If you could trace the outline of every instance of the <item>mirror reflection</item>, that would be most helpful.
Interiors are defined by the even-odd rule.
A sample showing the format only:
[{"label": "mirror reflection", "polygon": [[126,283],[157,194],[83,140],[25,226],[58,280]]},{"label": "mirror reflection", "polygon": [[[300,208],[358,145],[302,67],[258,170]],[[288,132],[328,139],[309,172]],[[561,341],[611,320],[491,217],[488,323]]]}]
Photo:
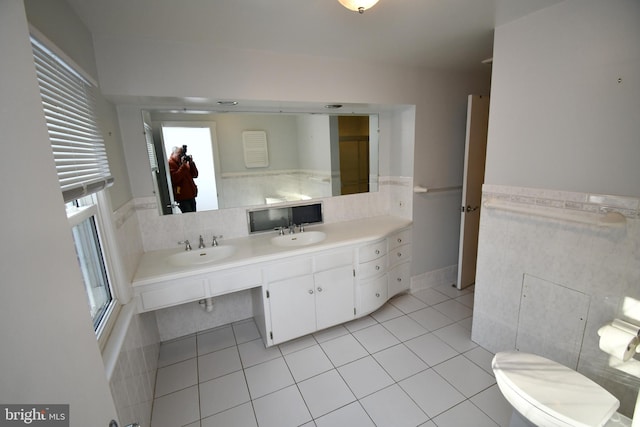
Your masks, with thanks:
[{"label": "mirror reflection", "polygon": [[378,115],[347,115],[284,113],[224,113],[218,112],[182,113],[154,110],[143,111],[147,147],[152,173],[154,189],[162,215],[182,213],[180,206],[191,206],[183,200],[192,196],[190,177],[197,188],[194,203],[196,211],[264,205],[359,193],[378,190]]}]

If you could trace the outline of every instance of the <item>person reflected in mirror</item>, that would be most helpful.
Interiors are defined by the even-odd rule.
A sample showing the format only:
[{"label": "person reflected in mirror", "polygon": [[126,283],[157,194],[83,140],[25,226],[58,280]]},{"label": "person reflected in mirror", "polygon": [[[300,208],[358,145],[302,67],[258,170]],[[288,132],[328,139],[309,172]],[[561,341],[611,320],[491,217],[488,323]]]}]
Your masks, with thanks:
[{"label": "person reflected in mirror", "polygon": [[180,147],[173,147],[172,152],[168,160],[172,184],[174,199],[178,204],[182,212],[196,212],[196,199],[198,189],[194,179],[198,177],[198,170],[192,156],[187,155],[187,145]]}]

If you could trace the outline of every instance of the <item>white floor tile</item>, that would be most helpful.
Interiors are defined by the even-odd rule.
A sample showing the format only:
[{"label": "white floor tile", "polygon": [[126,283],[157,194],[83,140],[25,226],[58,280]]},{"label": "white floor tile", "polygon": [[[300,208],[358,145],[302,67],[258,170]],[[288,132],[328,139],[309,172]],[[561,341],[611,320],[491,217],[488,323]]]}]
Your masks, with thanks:
[{"label": "white floor tile", "polygon": [[413,292],[412,295],[422,301],[426,304],[431,306],[447,300],[450,298],[446,295],[432,288],[427,288],[429,289],[424,289]]},{"label": "white floor tile", "polygon": [[255,339],[260,338],[260,334],[258,329],[253,319],[248,320],[239,322],[232,324],[232,326],[237,344],[241,344],[245,342],[251,341]]},{"label": "white floor tile", "polygon": [[394,383],[394,381],[384,370],[372,356],[369,356],[339,367],[338,371],[356,397],[360,399],[370,394],[380,390]]},{"label": "white floor tile", "polygon": [[464,352],[472,349],[478,346],[471,339],[471,332],[468,330],[457,324],[452,324],[439,329],[432,333],[449,345],[459,352]]},{"label": "white floor tile", "polygon": [[200,406],[201,414],[203,418],[210,416],[250,401],[250,397],[244,375],[243,371],[239,371],[234,373],[209,381],[200,384]]},{"label": "white floor tile", "polygon": [[493,376],[493,371],[491,365],[494,355],[494,354],[479,346],[478,346],[473,349],[464,353],[464,356],[472,361],[483,369],[488,373]]},{"label": "white floor tile", "polygon": [[201,427],[217,427],[228,426],[257,427],[257,423],[254,412],[253,407],[251,403],[246,403],[241,405],[206,418],[202,419],[201,423]]},{"label": "white floor tile", "polygon": [[471,341],[473,287],[461,291],[446,285],[397,296],[371,315],[266,349],[252,318],[161,344],[151,427],[208,427],[219,426],[277,427],[404,426],[439,427],[464,426],[483,427],[508,426],[512,409],[497,388],[491,367],[492,354]]},{"label": "white floor tile", "polygon": [[158,364],[158,367],[162,367],[196,357],[197,354],[196,349],[196,336],[194,335],[185,338],[164,342],[160,345]]},{"label": "white floor tile", "polygon": [[320,345],[334,365],[335,367],[340,366],[366,356],[368,355],[367,350],[350,334],[349,334],[321,343]]},{"label": "white floor tile", "polygon": [[198,357],[198,374],[199,382],[204,382],[242,369],[242,365],[240,359],[237,346],[233,346],[228,348],[209,353],[202,356]]},{"label": "white floor tile", "polygon": [[472,316],[472,309],[454,300],[449,300],[433,306],[433,308],[439,311],[444,314],[448,317],[455,321],[459,321],[468,317]]},{"label": "white floor tile", "polygon": [[414,320],[407,316],[402,316],[382,323],[382,325],[401,341],[406,341],[429,332],[429,331]]},{"label": "white floor tile", "polygon": [[317,344],[315,345],[293,353],[285,355],[286,362],[296,382],[299,382],[335,368],[320,346]]},{"label": "white floor tile", "polygon": [[454,285],[448,284],[441,284],[443,285],[438,285],[434,287],[434,289],[446,295],[451,298],[456,298],[473,292],[473,288],[469,287],[461,290],[458,290]]},{"label": "white floor tile", "polygon": [[406,346],[426,363],[430,366],[434,366],[459,354],[458,352],[431,333],[429,333],[405,342]]},{"label": "white floor tile", "polygon": [[470,401],[464,401],[464,402],[436,417],[433,420],[438,427],[458,427],[463,426],[486,427],[494,427],[499,426],[494,421],[476,407]]},{"label": "white floor tile", "polygon": [[509,426],[510,421],[513,410],[512,406],[508,403],[500,391],[497,385],[494,385],[489,388],[481,392],[469,399],[473,403],[499,425],[503,427]]},{"label": "white floor tile", "polygon": [[377,392],[364,398],[360,402],[365,410],[372,419],[377,427],[413,427],[428,421],[428,417],[424,413],[398,385],[396,384]]},{"label": "white floor tile", "polygon": [[464,396],[448,383],[433,370],[429,369],[400,382],[399,384],[402,388],[420,407],[429,417],[433,417],[447,410],[465,400]]},{"label": "white floor tile", "polygon": [[488,374],[482,369],[462,355],[460,355],[435,366],[433,369],[457,389],[467,397],[470,397],[489,387],[495,383],[494,377]]},{"label": "white floor tile", "polygon": [[284,343],[279,345],[282,354],[285,355],[316,345],[318,343],[312,335],[307,335]]},{"label": "white floor tile", "polygon": [[343,325],[352,333],[358,330],[363,329],[367,327],[372,326],[378,323],[375,319],[370,316],[364,316],[363,318],[357,319]]},{"label": "white floor tile", "polygon": [[418,323],[429,331],[433,331],[448,325],[454,323],[454,321],[440,312],[431,307],[430,307],[414,312],[410,313],[409,316]]},{"label": "white floor tile", "polygon": [[400,342],[397,338],[380,324],[356,331],[353,335],[366,349],[370,353],[375,353],[386,348],[399,344]]},{"label": "white floor tile", "polygon": [[309,410],[314,418],[319,417],[348,404],[356,400],[352,392],[336,370],[331,370],[297,384]]},{"label": "white floor tile", "polygon": [[284,358],[280,357],[248,368],[244,371],[249,389],[252,400],[267,394],[284,388],[295,383]]},{"label": "white floor tile", "polygon": [[379,309],[370,315],[376,320],[381,323],[385,321],[390,320],[396,317],[398,317],[404,314],[398,309],[390,303],[387,303]]},{"label": "white floor tile", "polygon": [[180,362],[158,369],[157,373],[155,395],[157,397],[165,395],[198,384],[196,357],[185,361]]},{"label": "white floor tile", "polygon": [[399,344],[372,355],[395,381],[399,381],[417,373],[427,369],[428,365],[424,362],[403,344]]},{"label": "white floor tile", "polygon": [[231,326],[224,326],[197,335],[197,343],[198,355],[202,355],[232,346],[236,345],[235,337]]},{"label": "white floor tile", "polygon": [[152,427],[169,427],[182,426],[197,421],[200,417],[198,398],[198,387],[195,386],[155,399],[154,402],[151,423]]},{"label": "white floor tile", "polygon": [[317,427],[375,427],[371,419],[358,402],[354,402],[315,420]]},{"label": "white floor tile", "polygon": [[338,325],[330,328],[319,331],[313,334],[313,337],[320,343],[342,336],[346,335],[350,332],[342,325]]},{"label": "white floor tile", "polygon": [[253,401],[254,408],[259,427],[296,427],[312,420],[311,416],[297,387],[294,385],[260,398]]},{"label": "white floor tile", "polygon": [[389,302],[404,313],[407,314],[427,307],[427,305],[422,301],[415,297],[410,294],[405,294],[394,297]]},{"label": "white floor tile", "polygon": [[238,345],[238,349],[243,367],[245,368],[270,360],[280,357],[282,356],[278,347],[274,346],[266,348],[261,338]]}]

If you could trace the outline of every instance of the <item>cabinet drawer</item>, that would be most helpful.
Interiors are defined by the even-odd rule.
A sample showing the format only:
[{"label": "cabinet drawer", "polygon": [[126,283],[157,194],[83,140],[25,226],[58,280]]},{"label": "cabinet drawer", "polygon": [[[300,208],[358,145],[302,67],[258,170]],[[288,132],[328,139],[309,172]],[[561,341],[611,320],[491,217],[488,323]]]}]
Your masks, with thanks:
[{"label": "cabinet drawer", "polygon": [[197,300],[205,297],[205,282],[202,278],[197,280],[181,281],[170,282],[165,288],[143,291],[140,295],[143,310],[147,311],[188,302]]},{"label": "cabinet drawer", "polygon": [[359,249],[359,262],[362,263],[370,261],[378,258],[386,254],[386,248],[387,244],[386,239],[372,244],[367,245]]},{"label": "cabinet drawer", "polygon": [[395,295],[402,292],[407,291],[410,287],[411,274],[410,273],[410,262],[406,262],[396,266],[389,271],[388,280],[388,297],[390,298]]},{"label": "cabinet drawer", "polygon": [[276,263],[265,268],[266,277],[264,278],[269,282],[281,280],[294,277],[312,274],[313,271],[312,266],[312,257],[303,257],[286,262]]},{"label": "cabinet drawer", "polygon": [[411,238],[412,234],[411,232],[411,228],[408,228],[394,235],[389,237],[389,250],[405,244],[411,243]]},{"label": "cabinet drawer", "polygon": [[411,256],[411,244],[407,244],[395,248],[389,251],[389,265],[392,266],[397,264],[403,262],[410,260]]},{"label": "cabinet drawer", "polygon": [[387,255],[386,255],[369,262],[359,264],[359,279],[361,280],[366,279],[373,276],[385,273],[387,268]]},{"label": "cabinet drawer", "polygon": [[357,310],[357,316],[360,317],[366,314],[373,312],[386,303],[387,299],[387,276],[385,275],[378,278],[363,282],[356,286]]},{"label": "cabinet drawer", "polygon": [[210,292],[212,296],[233,292],[259,286],[262,284],[262,275],[260,269],[251,268],[249,269],[241,269],[233,272],[216,274],[212,275],[209,282]]},{"label": "cabinet drawer", "polygon": [[349,266],[353,265],[354,252],[353,249],[346,249],[348,250],[335,251],[314,257],[315,265],[315,272],[318,272],[335,268],[349,265]]}]

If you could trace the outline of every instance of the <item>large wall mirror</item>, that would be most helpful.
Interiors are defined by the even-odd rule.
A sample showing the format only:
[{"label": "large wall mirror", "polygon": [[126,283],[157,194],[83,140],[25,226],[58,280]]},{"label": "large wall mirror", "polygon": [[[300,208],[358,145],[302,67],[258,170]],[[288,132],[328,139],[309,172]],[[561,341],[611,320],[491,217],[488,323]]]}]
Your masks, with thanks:
[{"label": "large wall mirror", "polygon": [[186,146],[187,152],[198,169],[198,176],[194,181],[198,189],[196,200],[197,211],[274,204],[357,193],[378,191],[378,114],[347,115],[308,113],[181,112],[143,109],[143,119],[154,188],[161,214],[176,214],[181,212],[176,199],[180,198],[172,181],[168,160],[174,147]]}]

